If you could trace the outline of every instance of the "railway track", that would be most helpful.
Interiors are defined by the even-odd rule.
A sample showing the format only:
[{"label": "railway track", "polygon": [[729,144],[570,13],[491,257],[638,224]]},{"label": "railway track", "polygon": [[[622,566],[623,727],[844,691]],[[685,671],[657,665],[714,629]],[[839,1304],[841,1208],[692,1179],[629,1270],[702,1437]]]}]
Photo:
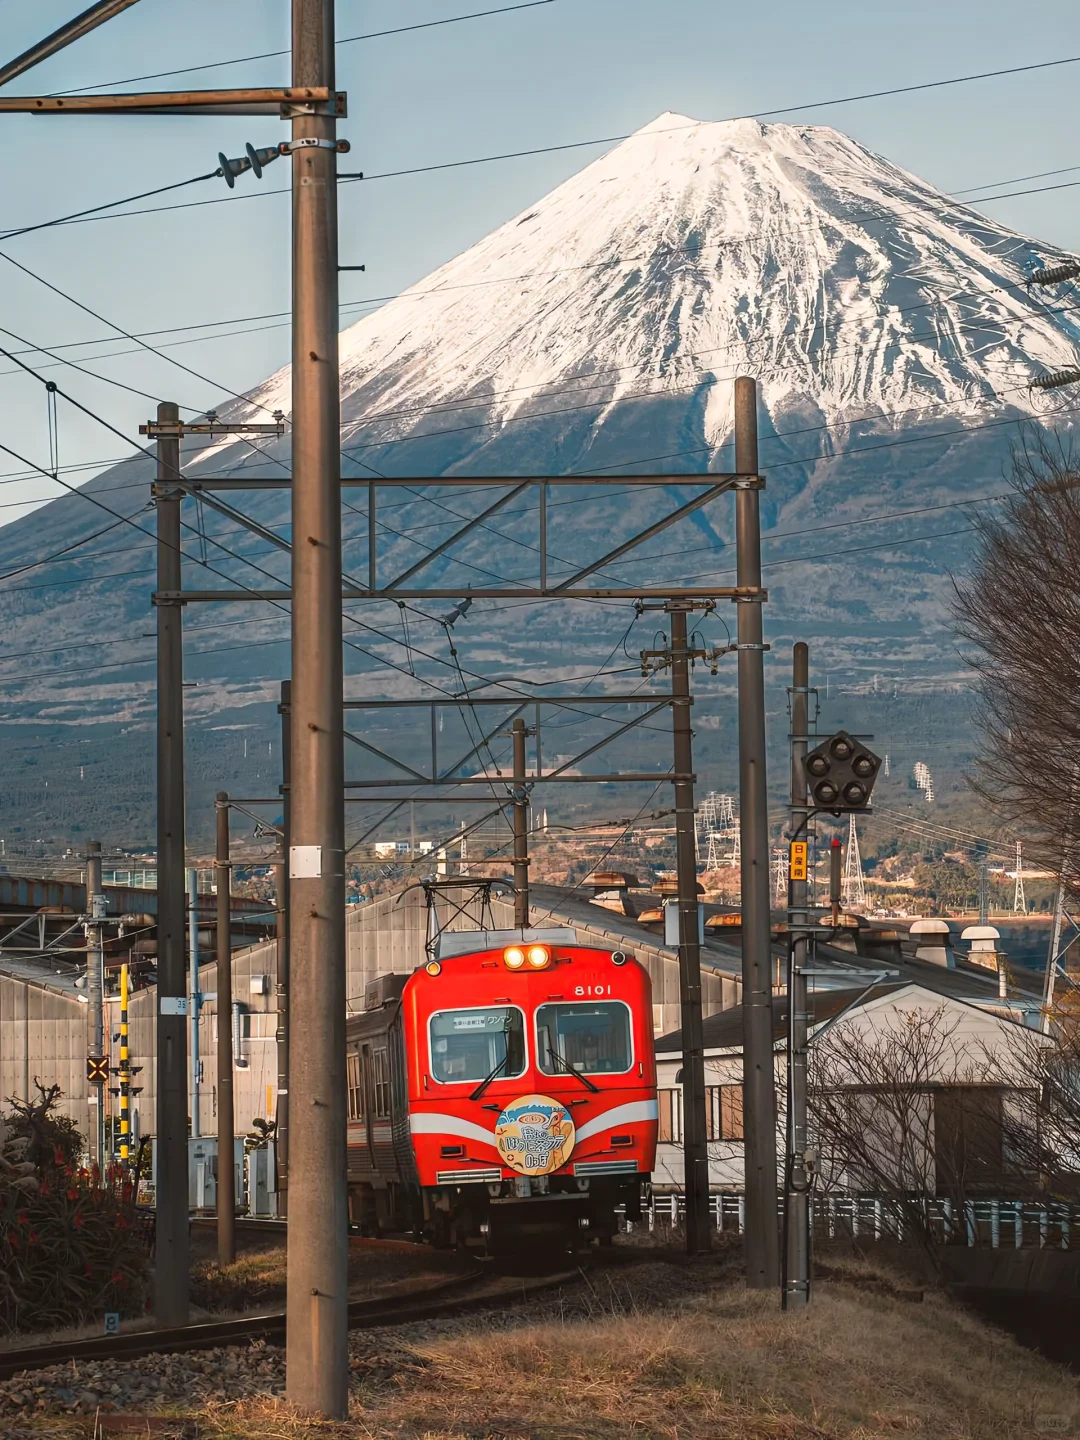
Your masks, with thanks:
[{"label": "railway track", "polygon": [[[132,1359],[155,1353],[178,1353],[242,1344],[255,1340],[284,1341],[286,1318],[284,1310],[226,1320],[201,1322],[171,1329],[153,1329],[56,1343],[0,1352],[0,1380],[22,1372],[79,1361]],[[397,1297],[351,1302],[348,1308],[349,1329],[356,1330],[397,1325],[506,1304],[555,1288],[577,1278],[579,1271],[568,1271],[531,1281],[490,1275],[486,1270],[479,1270]]]}]

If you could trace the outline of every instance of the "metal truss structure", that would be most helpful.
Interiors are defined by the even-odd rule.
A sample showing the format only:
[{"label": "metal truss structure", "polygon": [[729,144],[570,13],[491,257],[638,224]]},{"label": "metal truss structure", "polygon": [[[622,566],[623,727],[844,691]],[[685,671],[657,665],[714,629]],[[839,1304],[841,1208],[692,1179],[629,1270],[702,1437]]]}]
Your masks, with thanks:
[{"label": "metal truss structure", "polygon": [[[398,602],[431,599],[540,599],[584,600],[658,598],[706,598],[764,602],[768,593],[756,586],[687,586],[673,582],[649,585],[603,584],[596,581],[603,570],[732,490],[762,488],[760,476],[731,473],[716,475],[472,477],[391,477],[378,479],[341,477],[341,487],[367,492],[368,546],[366,574],[343,576],[342,600],[372,599]],[[553,575],[549,542],[549,493],[552,487],[588,487],[600,490],[632,487],[661,494],[672,489],[698,491],[653,522],[633,533],[611,549],[568,574]],[[423,571],[444,557],[453,559],[453,550],[510,503],[531,495],[535,497],[538,570],[534,582],[452,587],[423,580]],[[449,488],[495,491],[493,500],[449,537],[428,550],[412,564],[387,576],[386,557],[380,555],[378,526],[381,494],[387,490],[443,490]],[[291,552],[292,543],[246,515],[221,496],[247,490],[290,490],[292,482],[288,478],[192,477],[180,473],[169,487],[200,498],[204,504],[283,552]],[[290,601],[290,589],[237,588],[233,590],[190,590],[158,593],[157,603]]]}]

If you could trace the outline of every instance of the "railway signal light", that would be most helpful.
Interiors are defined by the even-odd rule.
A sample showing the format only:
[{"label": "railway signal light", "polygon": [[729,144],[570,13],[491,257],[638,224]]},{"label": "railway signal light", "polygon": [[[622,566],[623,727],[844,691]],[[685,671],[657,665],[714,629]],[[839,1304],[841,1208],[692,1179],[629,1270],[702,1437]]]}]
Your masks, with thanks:
[{"label": "railway signal light", "polygon": [[839,731],[807,754],[804,763],[808,790],[813,807],[836,813],[865,809],[869,804],[873,787],[882,762],[880,758],[845,731]]},{"label": "railway signal light", "polygon": [[87,1075],[88,1083],[95,1086],[107,1084],[109,1072],[109,1063],[107,1057],[98,1057],[88,1056],[87,1061]]}]

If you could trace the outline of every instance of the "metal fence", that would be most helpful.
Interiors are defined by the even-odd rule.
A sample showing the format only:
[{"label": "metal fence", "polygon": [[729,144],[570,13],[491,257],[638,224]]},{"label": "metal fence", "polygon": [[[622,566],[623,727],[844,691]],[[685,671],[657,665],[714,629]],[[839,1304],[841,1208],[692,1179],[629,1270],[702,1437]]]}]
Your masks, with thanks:
[{"label": "metal fence", "polygon": [[[994,1248],[1055,1248],[1069,1251],[1075,1238],[1080,1242],[1080,1206],[1062,1203],[1034,1204],[1013,1199],[981,1198],[957,1206],[948,1198],[928,1197],[921,1201],[923,1225],[929,1225],[942,1243],[990,1246]],[[814,1195],[811,1208],[812,1232],[817,1239],[852,1238],[900,1242],[910,1238],[902,1206],[891,1200],[870,1194]],[[643,1228],[650,1231],[681,1226],[685,1215],[685,1198],[681,1192],[653,1193],[638,1222],[624,1222],[627,1231]],[[745,1226],[745,1195],[718,1191],[709,1197],[713,1229],[742,1234]]]}]

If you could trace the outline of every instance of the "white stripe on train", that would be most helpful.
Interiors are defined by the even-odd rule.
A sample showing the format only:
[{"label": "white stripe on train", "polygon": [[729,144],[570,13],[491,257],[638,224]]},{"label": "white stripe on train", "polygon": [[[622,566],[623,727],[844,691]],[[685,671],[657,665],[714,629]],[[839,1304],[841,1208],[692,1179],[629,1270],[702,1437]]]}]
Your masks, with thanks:
[{"label": "white stripe on train", "polygon": [[[470,1121],[446,1114],[427,1112],[410,1114],[410,1129],[413,1134],[451,1135],[496,1149],[494,1133],[486,1131],[480,1126]],[[576,1130],[576,1139],[579,1144],[604,1130],[640,1121],[654,1121],[658,1119],[658,1105],[656,1100],[628,1102],[616,1107],[588,1121]]]},{"label": "white stripe on train", "polygon": [[578,1144],[607,1129],[640,1121],[658,1120],[658,1102],[654,1100],[627,1102],[593,1118],[576,1129],[576,1140]]}]

